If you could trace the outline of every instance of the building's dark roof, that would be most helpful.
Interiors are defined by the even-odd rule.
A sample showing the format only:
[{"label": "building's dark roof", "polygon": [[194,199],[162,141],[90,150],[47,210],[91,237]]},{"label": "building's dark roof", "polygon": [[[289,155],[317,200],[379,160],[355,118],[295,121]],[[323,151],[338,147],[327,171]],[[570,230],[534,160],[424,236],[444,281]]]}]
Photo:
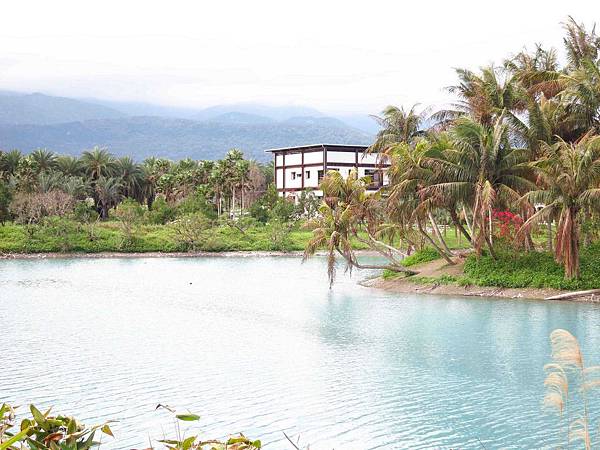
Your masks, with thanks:
[{"label": "building's dark roof", "polygon": [[319,147],[336,148],[361,148],[366,150],[370,146],[364,145],[338,144],[329,144],[323,143],[325,144],[313,144],[296,146],[277,148],[270,149],[266,149],[265,152],[274,152],[290,150],[298,150],[302,149]]}]

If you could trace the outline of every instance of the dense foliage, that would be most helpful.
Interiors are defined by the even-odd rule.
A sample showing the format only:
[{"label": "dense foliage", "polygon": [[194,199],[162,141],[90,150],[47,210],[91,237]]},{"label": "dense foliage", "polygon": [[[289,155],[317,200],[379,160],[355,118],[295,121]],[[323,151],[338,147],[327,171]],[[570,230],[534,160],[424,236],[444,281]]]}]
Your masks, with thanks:
[{"label": "dense foliage", "polygon": [[[423,247],[423,242],[451,264],[456,264],[455,254],[441,230],[441,226],[450,225],[469,243],[478,259],[467,266],[469,270],[484,270],[490,263],[500,274],[504,252],[524,252],[522,272],[509,277],[485,275],[486,283],[523,285],[600,286],[600,279],[587,263],[580,267],[580,246],[597,240],[600,206],[600,37],[569,17],[564,26],[567,63],[562,67],[554,50],[537,46],[533,52],[523,50],[502,62],[476,71],[457,69],[458,83],[448,89],[457,97],[456,103],[431,115],[389,106],[379,120],[383,128],[368,151],[378,153],[381,161],[391,164],[386,174],[390,182],[375,195],[364,195],[370,180],[351,175],[352,182],[341,183],[338,173],[329,173],[322,184],[325,195],[320,217],[314,225],[315,234],[305,253],[308,257],[321,245],[329,249],[329,274],[333,279],[335,256],[341,256],[349,267],[361,267],[352,248],[347,245],[348,237],[366,229],[369,246],[390,261],[379,267],[398,272],[409,272],[398,258]],[[534,280],[524,270],[547,261],[549,271],[545,280]],[[564,274],[560,282],[552,278],[560,265]],[[534,252],[553,251],[555,264],[549,257]],[[545,233],[547,238],[540,244],[539,236]],[[391,249],[390,242],[400,243]]]}]

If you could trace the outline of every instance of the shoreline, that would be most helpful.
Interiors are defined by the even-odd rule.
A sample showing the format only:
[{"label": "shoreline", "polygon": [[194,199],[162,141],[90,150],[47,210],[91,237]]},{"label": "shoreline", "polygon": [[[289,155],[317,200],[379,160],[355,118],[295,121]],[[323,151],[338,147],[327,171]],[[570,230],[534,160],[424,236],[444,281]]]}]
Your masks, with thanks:
[{"label": "shoreline", "polygon": [[[299,250],[287,251],[237,250],[239,251],[226,251],[210,252],[204,251],[182,252],[117,252],[115,251],[90,253],[80,252],[45,252],[23,253],[0,253],[0,260],[25,260],[48,259],[100,259],[123,258],[189,258],[212,257],[224,258],[231,257],[302,257],[304,252]],[[370,250],[357,250],[356,253],[362,256],[375,256],[378,254]],[[315,256],[326,256],[326,251],[315,252]]]},{"label": "shoreline", "polygon": [[195,252],[103,252],[91,253],[77,252],[19,253],[4,253],[0,254],[0,260],[11,260],[60,259],[100,259],[123,258],[186,258],[209,257],[261,257],[302,256],[304,252],[298,251],[236,251],[214,252],[199,251]]},{"label": "shoreline", "polygon": [[546,301],[571,302],[600,303],[600,296],[593,294],[561,299],[557,298],[548,298],[566,294],[574,294],[578,291],[561,290],[550,288],[532,288],[528,287],[518,288],[506,288],[491,286],[462,286],[455,284],[418,283],[407,279],[394,279],[386,280],[381,277],[376,277],[359,282],[362,286],[392,293],[405,294],[404,293],[426,295],[457,296],[475,298],[480,297],[502,299],[529,300]]}]

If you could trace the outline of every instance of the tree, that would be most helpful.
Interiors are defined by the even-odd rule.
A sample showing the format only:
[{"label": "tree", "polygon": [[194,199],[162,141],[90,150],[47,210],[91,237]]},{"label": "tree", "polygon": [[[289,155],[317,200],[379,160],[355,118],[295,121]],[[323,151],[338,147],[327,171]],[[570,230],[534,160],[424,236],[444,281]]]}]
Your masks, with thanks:
[{"label": "tree", "polygon": [[[367,196],[366,192],[367,180],[359,179],[354,169],[345,180],[338,171],[330,171],[324,178],[321,185],[324,195],[324,200],[319,210],[321,216],[308,222],[307,226],[313,230],[313,236],[305,248],[304,260],[313,255],[320,248],[325,248],[327,252],[328,277],[332,286],[335,278],[336,256],[340,256],[345,260],[348,271],[353,268],[384,269],[410,274],[417,273],[404,267],[398,258],[388,246],[377,240],[373,234],[366,228],[369,224],[368,218],[373,216],[373,212],[370,207],[372,203]],[[372,249],[377,251],[388,260],[388,264],[366,264],[359,261],[355,252],[353,243],[354,239],[368,244]],[[364,230],[369,238],[364,238],[359,235]]]},{"label": "tree", "polygon": [[114,163],[114,175],[120,178],[122,189],[122,196],[140,199],[142,193],[143,173],[141,167],[135,163],[131,157],[126,156],[117,159]]},{"label": "tree", "polygon": [[31,153],[31,157],[35,165],[36,169],[38,173],[43,172],[47,172],[55,168],[57,163],[57,155],[53,152],[46,149],[37,149]]},{"label": "tree", "polygon": [[97,180],[101,177],[107,177],[113,175],[114,165],[114,157],[105,149],[100,149],[99,147],[95,147],[91,150],[82,152],[81,163],[85,171],[92,181],[93,182]]},{"label": "tree", "polygon": [[0,179],[0,224],[4,225],[6,221],[10,219],[11,217],[9,206],[11,202],[12,198],[12,194],[6,183]]},{"label": "tree", "polygon": [[421,127],[423,123],[424,115],[416,112],[416,105],[413,105],[410,110],[406,111],[403,107],[389,106],[384,109],[381,117],[377,116],[372,116],[380,125],[382,129],[378,132],[374,143],[369,147],[368,152],[373,152],[385,155],[391,146],[401,142],[412,143],[416,137],[422,134]]},{"label": "tree", "polygon": [[545,144],[543,148],[545,153],[543,157],[531,164],[537,174],[543,182],[543,189],[533,189],[522,197],[532,203],[539,203],[545,205],[526,222],[524,226],[557,216],[558,220],[555,248],[555,260],[565,266],[565,278],[570,279],[579,277],[580,273],[579,255],[581,214],[585,208],[593,208],[597,210],[600,206],[600,137],[589,133],[575,143],[568,143],[562,140],[552,145]]},{"label": "tree", "polygon": [[465,204],[471,205],[472,213],[473,244],[479,255],[485,244],[493,257],[495,255],[489,233],[491,225],[491,216],[494,209],[517,204],[524,193],[536,187],[530,178],[529,154],[527,149],[511,147],[508,127],[500,116],[490,128],[470,118],[459,118],[449,132],[454,146],[437,156],[430,157],[428,163],[434,168],[439,178],[429,186],[423,188],[422,196],[438,195]]},{"label": "tree", "polygon": [[102,176],[96,180],[94,189],[95,197],[97,200],[97,209],[102,220],[108,219],[109,213],[109,209],[115,206],[121,198],[121,184],[119,179],[112,177],[106,177]]}]

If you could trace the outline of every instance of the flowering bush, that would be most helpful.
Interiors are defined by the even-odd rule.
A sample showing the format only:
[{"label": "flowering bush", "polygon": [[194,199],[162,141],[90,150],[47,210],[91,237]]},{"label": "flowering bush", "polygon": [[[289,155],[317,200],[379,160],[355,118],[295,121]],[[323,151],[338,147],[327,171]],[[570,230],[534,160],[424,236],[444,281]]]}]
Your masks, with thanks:
[{"label": "flowering bush", "polygon": [[520,216],[509,211],[495,211],[493,214],[493,219],[495,223],[495,232],[496,238],[504,241],[508,244],[512,244],[519,249],[523,243],[522,235],[517,234],[524,222]]}]

